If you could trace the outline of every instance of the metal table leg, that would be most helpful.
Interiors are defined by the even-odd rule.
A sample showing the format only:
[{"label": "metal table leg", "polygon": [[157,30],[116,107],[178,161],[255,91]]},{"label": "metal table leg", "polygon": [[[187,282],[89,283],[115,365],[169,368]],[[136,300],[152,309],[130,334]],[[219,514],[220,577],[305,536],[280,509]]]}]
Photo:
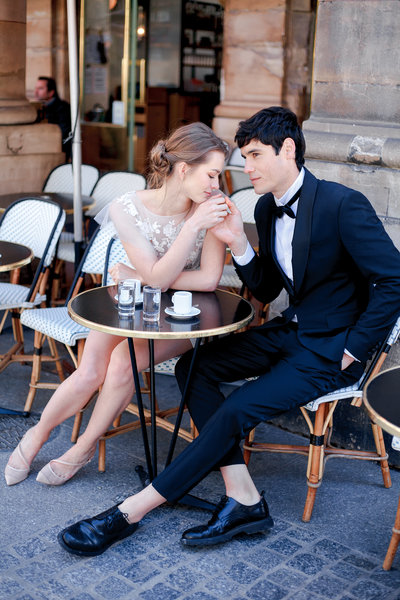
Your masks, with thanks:
[{"label": "metal table leg", "polygon": [[136,392],[138,407],[140,421],[144,447],[148,474],[151,481],[153,478],[153,472],[146,426],[146,422],[144,414],[142,397],[135,353],[134,348],[133,339],[129,337],[128,340],[131,362]]},{"label": "metal table leg", "polygon": [[24,417],[26,418],[30,416],[30,413],[26,411],[19,411],[6,408],[0,407],[0,415],[20,416]]}]

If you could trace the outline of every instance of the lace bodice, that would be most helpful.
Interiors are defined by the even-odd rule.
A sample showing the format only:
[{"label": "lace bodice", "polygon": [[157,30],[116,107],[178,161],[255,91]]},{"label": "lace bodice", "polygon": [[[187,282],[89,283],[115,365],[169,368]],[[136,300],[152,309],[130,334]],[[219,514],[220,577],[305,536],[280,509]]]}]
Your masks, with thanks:
[{"label": "lace bodice", "polygon": [[[184,225],[187,213],[170,216],[157,215],[148,210],[140,200],[135,191],[126,194],[112,201],[109,207],[109,215],[121,240],[132,243],[136,246],[141,247],[150,243],[158,258],[164,255],[173,243]],[[185,270],[193,270],[199,268],[201,252],[206,230],[201,230],[197,236],[194,248],[188,257],[185,266]]]}]

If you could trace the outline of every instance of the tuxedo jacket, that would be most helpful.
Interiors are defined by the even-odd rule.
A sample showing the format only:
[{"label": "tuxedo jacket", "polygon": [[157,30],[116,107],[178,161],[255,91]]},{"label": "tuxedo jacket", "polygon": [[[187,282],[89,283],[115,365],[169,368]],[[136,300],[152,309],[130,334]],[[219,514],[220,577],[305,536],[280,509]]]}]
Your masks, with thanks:
[{"label": "tuxedo jacket", "polygon": [[275,219],[273,215],[274,199],[271,193],[265,194],[258,201],[254,212],[259,240],[259,252],[245,267],[235,264],[238,274],[255,297],[264,303],[273,301],[284,287],[288,291],[290,305],[281,316],[259,327],[264,328],[280,326],[297,316],[299,341],[307,348],[331,360],[340,361],[345,348],[363,363],[368,358],[378,343],[383,340],[400,313],[400,254],[385,231],[369,201],[360,193],[337,183],[319,180],[306,169],[298,204],[295,228],[292,243],[293,284],[285,275],[278,263],[275,254]]}]

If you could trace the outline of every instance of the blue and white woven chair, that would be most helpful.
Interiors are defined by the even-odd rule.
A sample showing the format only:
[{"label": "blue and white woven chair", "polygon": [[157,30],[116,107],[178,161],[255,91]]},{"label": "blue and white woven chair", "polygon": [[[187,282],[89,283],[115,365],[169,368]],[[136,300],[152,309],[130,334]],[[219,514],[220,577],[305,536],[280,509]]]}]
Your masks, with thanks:
[{"label": "blue and white woven chair", "polygon": [[34,257],[39,261],[30,287],[18,284],[18,278],[13,278],[13,283],[0,282],[0,311],[5,311],[0,330],[3,326],[7,312],[11,311],[12,322],[15,341],[14,346],[6,353],[0,357],[0,373],[11,361],[26,361],[26,357],[21,358],[24,344],[23,333],[19,318],[22,310],[45,304],[46,298],[46,290],[51,264],[55,254],[57,243],[65,221],[65,213],[56,203],[37,198],[24,198],[13,203],[4,213],[0,223],[0,239],[3,240],[22,244],[32,249]]},{"label": "blue and white woven chair", "polygon": [[[24,326],[29,327],[35,331],[34,340],[34,351],[29,393],[26,400],[24,410],[29,413],[38,389],[56,389],[60,383],[40,382],[41,368],[43,361],[54,361],[60,381],[64,381],[64,374],[56,342],[63,344],[66,348],[72,360],[74,367],[78,366],[83,349],[84,342],[90,330],[78,324],[69,317],[67,307],[67,302],[80,291],[85,279],[85,275],[94,273],[99,275],[103,273],[105,257],[109,241],[115,231],[111,223],[106,228],[98,228],[93,235],[77,270],[66,301],[64,306],[60,307],[41,308],[24,312],[21,316],[21,322]],[[47,338],[51,354],[45,357],[42,353],[42,347]],[[77,424],[78,432],[80,423],[78,418]],[[76,352],[72,349],[77,345]],[[74,427],[73,438],[76,433]]]},{"label": "blue and white woven chair", "polygon": [[[87,222],[95,217],[97,213],[115,198],[131,191],[139,191],[145,189],[146,185],[146,180],[144,176],[136,173],[115,171],[107,173],[100,177],[92,191],[91,195],[94,200],[94,205],[84,214]],[[69,233],[63,233],[57,251],[57,263],[55,269],[55,276],[59,278],[63,263],[68,262],[74,263],[75,257],[75,250],[73,240],[73,234]],[[55,303],[59,294],[59,288],[58,281],[56,280],[52,295],[52,302]]]},{"label": "blue and white woven chair", "polygon": [[[106,441],[112,437],[140,428],[140,421],[138,420],[121,425],[120,423],[122,414],[114,422],[112,427],[99,439],[99,471],[105,471]],[[112,279],[108,271],[109,267],[117,263],[129,264],[128,258],[121,242],[118,238],[111,240],[108,255],[106,261],[103,280],[103,285],[111,285],[115,283]],[[156,400],[156,425],[173,433],[174,425],[168,419],[178,412],[178,407],[164,410],[160,410]],[[161,374],[174,375],[175,371],[175,365],[179,357],[175,357],[158,364],[155,368],[155,372]],[[181,427],[179,431],[178,435],[187,441],[192,441],[195,436],[194,426],[192,423],[190,432]],[[150,394],[150,388],[149,373],[145,370],[142,374],[144,382],[144,387],[140,389],[142,393]],[[127,412],[139,417],[138,406],[132,402],[126,408]],[[149,409],[145,409],[145,414],[146,422],[150,423],[151,414]]]},{"label": "blue and white woven chair", "polygon": [[[360,380],[354,385],[340,389],[318,398],[301,407],[301,412],[310,430],[310,438],[309,445],[284,445],[259,442],[254,441],[254,431],[246,438],[244,446],[244,455],[246,463],[248,464],[251,452],[273,452],[302,454],[308,457],[307,478],[308,491],[302,518],[306,523],[311,517],[317,490],[321,484],[326,460],[332,457],[336,457],[378,461],[381,468],[385,488],[391,487],[391,481],[385,446],[381,428],[371,421],[376,451],[367,451],[355,449],[344,449],[330,446],[333,426],[333,413],[339,401],[350,400],[351,405],[360,407],[362,403],[363,389],[371,378],[379,372],[391,348],[397,342],[400,332],[400,316],[386,339],[375,352]],[[314,424],[309,416],[310,411],[315,413]]]},{"label": "blue and white woven chair", "polygon": [[[74,189],[73,170],[73,165],[69,163],[67,164],[61,164],[53,169],[48,176],[43,186],[43,192],[54,193],[73,193]],[[82,195],[90,196],[95,185],[99,177],[99,171],[95,166],[83,164],[81,167],[81,191]]]}]

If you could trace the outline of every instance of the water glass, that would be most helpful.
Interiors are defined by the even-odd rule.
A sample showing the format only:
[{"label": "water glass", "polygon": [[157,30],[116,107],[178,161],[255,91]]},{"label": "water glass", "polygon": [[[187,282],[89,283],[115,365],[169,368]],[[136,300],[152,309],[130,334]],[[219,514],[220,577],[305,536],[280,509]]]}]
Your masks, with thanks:
[{"label": "water glass", "polygon": [[126,285],[122,282],[118,287],[118,311],[119,317],[124,318],[133,318],[135,313],[135,287],[130,285]]},{"label": "water glass", "polygon": [[148,285],[143,287],[143,321],[155,322],[159,321],[160,317],[161,293],[161,288]]}]

